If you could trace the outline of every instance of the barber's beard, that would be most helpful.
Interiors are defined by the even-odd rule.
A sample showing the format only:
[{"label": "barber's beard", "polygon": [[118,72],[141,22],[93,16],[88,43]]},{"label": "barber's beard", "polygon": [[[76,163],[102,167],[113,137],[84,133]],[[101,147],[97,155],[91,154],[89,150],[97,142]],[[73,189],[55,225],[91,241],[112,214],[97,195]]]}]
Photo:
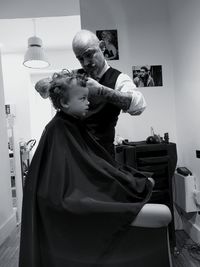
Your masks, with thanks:
[{"label": "barber's beard", "polygon": [[91,67],[87,68],[86,71],[88,75],[89,76],[94,79],[96,78],[98,73],[98,69],[96,67],[95,69],[95,64],[92,64]]}]

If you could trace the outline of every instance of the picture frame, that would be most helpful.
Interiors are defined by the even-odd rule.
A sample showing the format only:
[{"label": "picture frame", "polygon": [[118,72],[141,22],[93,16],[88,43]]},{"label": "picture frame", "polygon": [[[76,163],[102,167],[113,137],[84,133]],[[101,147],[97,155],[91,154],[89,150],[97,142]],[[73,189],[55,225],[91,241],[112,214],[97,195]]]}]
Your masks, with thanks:
[{"label": "picture frame", "polygon": [[133,82],[135,83],[136,87],[152,87],[163,86],[162,70],[162,66],[160,65],[141,65],[139,66],[133,66],[132,68]]},{"label": "picture frame", "polygon": [[118,42],[118,37],[117,30],[113,29],[115,30],[97,30],[96,32],[96,36],[97,36],[99,40],[104,42],[104,46],[105,46],[103,51],[105,59],[108,60],[119,60]]}]

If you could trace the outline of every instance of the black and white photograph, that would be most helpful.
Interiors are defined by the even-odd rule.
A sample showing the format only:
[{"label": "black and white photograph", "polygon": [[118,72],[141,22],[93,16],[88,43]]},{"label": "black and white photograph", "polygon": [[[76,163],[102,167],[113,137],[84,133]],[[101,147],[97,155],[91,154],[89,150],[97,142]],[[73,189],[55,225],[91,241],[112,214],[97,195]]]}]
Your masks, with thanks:
[{"label": "black and white photograph", "polygon": [[0,267],[200,267],[200,122],[199,118],[200,110],[200,0],[103,0],[33,0],[0,0],[0,7]]},{"label": "black and white photograph", "polygon": [[118,37],[117,30],[98,30],[97,29],[96,34],[99,39],[100,40],[104,41],[105,46],[104,51],[104,55],[107,60],[117,60],[119,59],[118,42]]},{"label": "black and white photograph", "polygon": [[134,66],[132,67],[133,81],[137,88],[138,87],[150,87],[163,86],[162,70],[162,66],[160,65],[142,65],[140,66]]}]

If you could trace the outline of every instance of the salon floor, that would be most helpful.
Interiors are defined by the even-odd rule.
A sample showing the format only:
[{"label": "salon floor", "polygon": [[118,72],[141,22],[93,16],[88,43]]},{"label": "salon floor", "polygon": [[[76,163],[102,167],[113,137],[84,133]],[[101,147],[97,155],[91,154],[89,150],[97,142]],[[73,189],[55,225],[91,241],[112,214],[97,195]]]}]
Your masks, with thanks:
[{"label": "salon floor", "polygon": [[[200,250],[199,246],[195,246],[195,244],[188,236],[184,231],[180,230],[176,232],[177,244],[177,248],[179,252],[180,253],[176,256],[172,255],[173,267],[199,267],[200,265]],[[0,247],[0,267],[18,267],[19,244],[20,238],[20,227],[17,227],[12,233]]]},{"label": "salon floor", "polygon": [[19,225],[5,241],[0,247],[0,267],[18,267],[19,246],[20,236],[20,227]]}]

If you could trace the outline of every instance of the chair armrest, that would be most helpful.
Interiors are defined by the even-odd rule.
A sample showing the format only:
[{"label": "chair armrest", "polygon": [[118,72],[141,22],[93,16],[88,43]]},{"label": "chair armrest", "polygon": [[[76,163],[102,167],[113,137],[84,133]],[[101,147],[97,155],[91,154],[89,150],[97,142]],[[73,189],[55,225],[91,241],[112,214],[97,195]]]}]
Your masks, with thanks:
[{"label": "chair armrest", "polygon": [[143,227],[152,228],[167,227],[170,222],[172,218],[171,212],[169,208],[166,205],[162,204],[145,204],[131,224],[131,226]]}]

